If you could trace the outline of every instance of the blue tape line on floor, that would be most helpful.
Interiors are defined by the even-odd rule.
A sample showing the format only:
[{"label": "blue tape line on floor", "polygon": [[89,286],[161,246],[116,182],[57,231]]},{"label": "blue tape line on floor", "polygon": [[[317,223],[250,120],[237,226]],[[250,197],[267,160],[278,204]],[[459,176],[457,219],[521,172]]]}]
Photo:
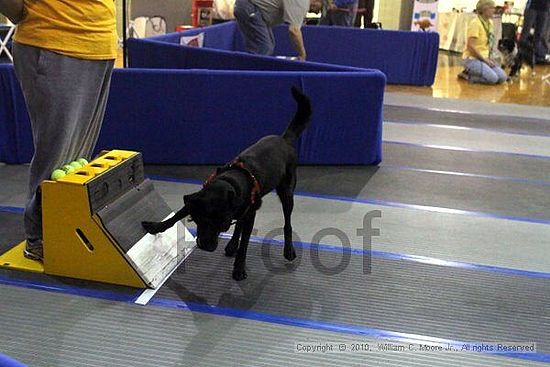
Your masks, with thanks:
[{"label": "blue tape line on floor", "polygon": [[435,174],[459,177],[477,178],[511,182],[519,184],[523,184],[550,187],[550,181],[527,179],[505,176],[499,176],[469,173],[450,171],[439,170],[423,169],[411,167],[388,165],[384,165],[386,164],[380,166],[381,169],[410,172],[415,172]]},{"label": "blue tape line on floor", "polygon": [[456,214],[460,215],[494,219],[502,219],[514,221],[542,224],[550,224],[550,219],[525,217],[506,215],[458,209],[432,206],[395,202],[373,199],[362,199],[339,196],[298,192],[296,194],[300,196],[316,198],[326,200],[333,200],[353,202],[367,204],[407,209],[412,209],[439,213],[448,214]]},{"label": "blue tape line on floor", "polygon": [[446,129],[479,132],[499,133],[502,134],[515,135],[531,137],[542,137],[546,138],[550,135],[542,133],[525,132],[512,128],[486,128],[472,127],[457,125],[452,125],[432,123],[423,122],[415,121],[401,121],[385,120],[384,123],[396,124],[409,125],[415,125]]},{"label": "blue tape line on floor", "polygon": [[[282,316],[235,309],[163,299],[152,299],[149,304],[155,306],[182,309],[191,311],[245,319],[283,325],[365,336],[380,339],[386,339],[401,342],[427,343],[441,345],[451,345],[459,350],[464,344],[480,344],[475,343],[456,341],[411,334],[375,329],[352,325],[335,324],[311,320],[293,318]],[[133,304],[139,294],[129,295],[100,290],[93,290],[65,285],[52,285],[39,282],[11,279],[0,276],[0,284],[51,292]],[[480,353],[540,362],[550,363],[550,355],[541,353],[500,353],[482,352]],[[326,251],[343,251],[335,246],[319,245],[319,249]],[[22,212],[21,208],[7,207],[0,207],[0,210],[5,209],[11,212]],[[404,259],[402,255],[390,254],[398,259]],[[306,247],[313,244],[299,243],[298,245]]]},{"label": "blue tape line on floor", "polygon": [[[403,343],[411,343],[435,345],[446,347],[452,346],[454,349],[461,350],[464,345],[479,346],[483,344],[482,342],[468,342],[445,339],[421,335],[384,330],[346,324],[337,324],[312,320],[294,318],[278,315],[207,305],[202,304],[188,303],[181,301],[162,299],[153,299],[148,305],[161,307],[182,309],[197,312],[244,319],[282,325],[326,331],[334,332],[344,334],[358,335],[375,339],[379,339],[390,340]],[[512,358],[541,362],[550,363],[550,354],[540,353],[496,353],[488,351],[481,351],[480,354],[484,354]]]},{"label": "blue tape line on floor", "polygon": [[7,206],[0,206],[0,212],[5,212],[9,213],[22,214],[24,213],[24,208]]},{"label": "blue tape line on floor", "polygon": [[[528,277],[550,279],[550,273],[518,269],[487,265],[440,259],[416,255],[411,255],[387,252],[379,251],[371,251],[359,248],[344,248],[351,254],[361,256],[371,256],[391,260],[406,261],[441,266],[504,274]],[[294,241],[293,244],[304,249],[309,249],[314,248],[321,251],[330,252],[343,253],[344,249],[342,246],[327,244],[316,244],[298,241]],[[269,239],[257,236],[251,236],[251,243],[264,244],[275,246],[283,246],[285,242],[281,240]],[[0,212],[23,213],[23,208],[9,207],[4,207],[0,206]],[[227,239],[231,238],[231,233],[222,233],[221,237]],[[196,237],[196,230],[190,227],[189,230]]]},{"label": "blue tape line on floor", "polygon": [[[342,196],[301,192],[296,192],[295,195],[305,197],[315,198],[325,200],[331,200],[382,206],[426,211],[447,214],[453,214],[476,217],[495,219],[500,219],[523,222],[550,225],[550,219],[505,215],[467,210],[441,207],[415,204],[411,204],[374,199],[366,199]],[[159,181],[189,184],[203,184],[196,180],[188,179],[170,178],[159,176],[147,176],[148,178]]]},{"label": "blue tape line on floor", "polygon": [[[397,342],[436,345],[447,347],[451,346],[460,351],[464,345],[480,345],[480,342],[465,342],[414,334],[397,332],[346,324],[337,324],[313,320],[294,318],[278,315],[194,303],[157,298],[150,301],[148,305],[159,307],[183,310],[226,317],[230,317],[281,325],[355,335],[377,339],[391,340]],[[6,279],[0,275],[0,284],[38,290],[105,300],[130,304],[134,304],[135,298],[106,291],[84,289],[65,285],[59,286],[50,286],[46,284],[20,280]],[[484,354],[539,362],[550,363],[550,355],[543,353],[496,353],[481,351],[480,354]]]},{"label": "blue tape line on floor", "polygon": [[434,145],[413,143],[405,142],[393,141],[389,141],[383,140],[384,144],[402,145],[407,146],[423,148],[437,149],[455,151],[469,152],[478,153],[493,154],[510,156],[514,156],[528,158],[533,158],[537,159],[550,160],[550,156],[531,154],[518,153],[497,151],[486,150],[465,148],[461,147],[438,145]]},{"label": "blue tape line on floor", "polygon": [[[294,246],[304,249],[314,249],[325,252],[329,252],[342,253],[346,252],[353,255],[364,256],[369,256],[391,260],[402,261],[407,261],[432,265],[465,269],[479,271],[490,272],[536,278],[543,278],[550,279],[550,273],[524,270],[463,262],[446,260],[416,255],[410,255],[379,251],[372,251],[367,249],[346,247],[346,248],[337,245],[323,244],[293,241]],[[284,240],[267,239],[257,236],[251,236],[251,243],[271,245],[274,246],[284,246]],[[225,233],[220,236],[226,239],[230,239],[232,235],[229,233]],[[197,231],[189,229],[195,237]]]}]

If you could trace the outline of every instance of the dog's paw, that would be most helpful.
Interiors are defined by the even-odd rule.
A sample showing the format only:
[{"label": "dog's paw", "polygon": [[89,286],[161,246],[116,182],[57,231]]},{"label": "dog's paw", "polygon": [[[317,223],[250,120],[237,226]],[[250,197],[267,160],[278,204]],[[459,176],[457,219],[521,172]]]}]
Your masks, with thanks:
[{"label": "dog's paw", "polygon": [[224,252],[225,250],[225,255],[228,257],[235,257],[238,250],[238,244],[239,243],[235,242],[234,243],[230,241],[226,246]]},{"label": "dog's paw", "polygon": [[289,261],[291,261],[295,260],[297,256],[295,250],[293,246],[287,247],[285,245],[284,252],[284,258]]},{"label": "dog's paw", "polygon": [[246,279],[248,275],[247,276],[246,270],[242,269],[234,269],[232,274],[232,278],[236,281],[241,281]]},{"label": "dog's paw", "polygon": [[156,234],[160,232],[160,231],[158,228],[158,224],[159,223],[143,221],[145,222],[142,222],[142,226],[145,230],[147,232],[151,234]]}]

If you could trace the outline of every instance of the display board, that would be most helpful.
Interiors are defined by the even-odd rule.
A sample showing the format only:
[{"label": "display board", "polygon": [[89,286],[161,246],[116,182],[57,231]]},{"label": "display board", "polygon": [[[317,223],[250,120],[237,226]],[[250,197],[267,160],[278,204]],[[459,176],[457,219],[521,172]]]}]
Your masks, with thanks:
[{"label": "display board", "polygon": [[438,10],[439,0],[415,0],[413,12],[413,16],[411,28],[414,31],[418,31],[433,32],[437,31],[437,24]]}]

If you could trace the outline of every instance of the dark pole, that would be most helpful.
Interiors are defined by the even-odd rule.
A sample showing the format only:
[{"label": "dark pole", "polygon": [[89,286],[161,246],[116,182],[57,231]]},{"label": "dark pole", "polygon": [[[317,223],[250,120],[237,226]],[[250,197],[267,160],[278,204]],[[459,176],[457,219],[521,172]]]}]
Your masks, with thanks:
[{"label": "dark pole", "polygon": [[127,9],[126,0],[122,0],[122,12],[123,30],[122,29],[123,36],[123,67],[126,68],[127,66],[127,42],[126,44],[127,38]]}]

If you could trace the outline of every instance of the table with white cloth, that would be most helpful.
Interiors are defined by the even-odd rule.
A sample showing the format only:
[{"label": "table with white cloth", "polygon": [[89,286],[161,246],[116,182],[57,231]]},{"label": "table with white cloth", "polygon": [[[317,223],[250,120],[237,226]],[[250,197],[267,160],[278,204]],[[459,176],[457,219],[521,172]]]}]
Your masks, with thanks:
[{"label": "table with white cloth", "polygon": [[[445,12],[438,15],[438,31],[440,35],[440,49],[459,53],[463,52],[466,46],[466,34],[468,25],[477,15],[473,13]],[[495,50],[498,43],[502,36],[502,19],[500,15],[493,18],[495,33]]]}]

